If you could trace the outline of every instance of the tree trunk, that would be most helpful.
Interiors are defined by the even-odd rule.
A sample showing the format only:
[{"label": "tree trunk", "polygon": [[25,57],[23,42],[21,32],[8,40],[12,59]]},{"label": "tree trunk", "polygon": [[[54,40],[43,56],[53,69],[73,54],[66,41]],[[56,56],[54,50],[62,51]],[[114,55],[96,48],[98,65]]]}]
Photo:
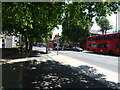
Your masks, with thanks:
[{"label": "tree trunk", "polygon": [[31,51],[33,47],[33,40],[30,36],[29,38],[29,51]]},{"label": "tree trunk", "polygon": [[104,34],[104,31],[102,31],[102,34]]},{"label": "tree trunk", "polygon": [[48,41],[46,37],[46,54],[48,54]]},{"label": "tree trunk", "polygon": [[34,44],[30,41],[29,50],[31,51],[33,47],[32,45]]},{"label": "tree trunk", "polygon": [[107,34],[107,31],[105,29],[105,34]]},{"label": "tree trunk", "polygon": [[28,52],[28,45],[27,36],[25,36],[25,52]]}]

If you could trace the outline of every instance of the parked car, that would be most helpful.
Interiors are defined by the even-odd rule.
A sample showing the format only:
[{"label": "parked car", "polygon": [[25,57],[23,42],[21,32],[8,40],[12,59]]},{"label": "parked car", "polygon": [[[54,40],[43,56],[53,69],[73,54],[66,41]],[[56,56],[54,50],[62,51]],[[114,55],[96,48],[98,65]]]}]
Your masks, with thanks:
[{"label": "parked car", "polygon": [[72,50],[72,48],[68,47],[67,47],[62,50]]},{"label": "parked car", "polygon": [[56,49],[61,50],[62,50],[62,47],[58,46],[59,47],[55,46],[57,47],[53,48],[53,50],[58,50]]},{"label": "parked car", "polygon": [[74,51],[78,51],[82,52],[84,50],[82,48],[78,47],[73,47],[72,50]]}]

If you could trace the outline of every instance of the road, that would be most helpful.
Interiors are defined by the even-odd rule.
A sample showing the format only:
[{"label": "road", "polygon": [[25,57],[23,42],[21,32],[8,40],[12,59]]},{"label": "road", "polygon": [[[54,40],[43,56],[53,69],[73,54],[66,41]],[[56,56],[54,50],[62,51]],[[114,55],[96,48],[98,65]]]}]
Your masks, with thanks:
[{"label": "road", "polygon": [[[118,56],[114,56],[99,54],[86,51],[81,52],[69,51],[59,51],[59,53],[58,57],[61,56],[66,56],[65,58],[64,57],[60,58],[59,60],[61,60],[62,59],[63,61],[65,60],[65,61],[67,65],[68,64],[75,66],[78,65],[76,66],[81,65],[86,65],[92,67],[97,70],[97,73],[104,74],[106,79],[106,80],[118,83],[119,81],[120,83],[119,73],[120,75],[120,70],[117,68],[120,68],[120,64],[119,60],[120,58]],[[56,53],[58,52],[54,51],[52,52]],[[66,60],[65,59],[68,59],[70,60]],[[66,58],[66,57],[70,57],[68,58]],[[53,58],[55,57],[54,55]],[[64,59],[63,59],[62,58],[64,58]]]},{"label": "road", "polygon": [[59,55],[60,54],[73,58],[87,63],[98,66],[102,68],[103,68],[107,69],[111,71],[118,72],[118,58],[119,60],[118,56],[112,56],[108,55],[96,54],[91,52],[85,51],[81,52],[69,51],[59,51]]},{"label": "road", "polygon": [[[68,64],[76,67],[82,65],[86,65],[92,67],[97,70],[97,73],[100,73],[105,75],[106,80],[114,82],[116,82],[116,83],[120,81],[118,77],[120,71],[117,70],[119,70],[118,67],[120,67],[120,62],[117,61],[120,59],[118,56],[114,56],[99,54],[94,53],[86,51],[81,52],[71,51],[59,51],[57,56],[57,51],[50,51],[52,52],[48,54],[51,58],[57,61],[59,61],[65,64]],[[37,47],[34,49],[45,51],[45,50],[46,49]]]}]

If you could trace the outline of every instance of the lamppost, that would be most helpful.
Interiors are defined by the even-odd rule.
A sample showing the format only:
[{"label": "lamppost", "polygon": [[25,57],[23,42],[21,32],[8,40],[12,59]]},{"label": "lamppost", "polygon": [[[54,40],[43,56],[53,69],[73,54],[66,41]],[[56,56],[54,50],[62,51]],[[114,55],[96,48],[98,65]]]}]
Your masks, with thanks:
[{"label": "lamppost", "polygon": [[116,15],[116,33],[117,31],[117,13]]},{"label": "lamppost", "polygon": [[57,55],[58,55],[59,43],[59,32],[57,36],[56,34],[54,39],[56,40],[57,46]]},{"label": "lamppost", "polygon": [[58,54],[59,44],[59,40],[60,39],[56,38],[57,44],[57,56]]}]

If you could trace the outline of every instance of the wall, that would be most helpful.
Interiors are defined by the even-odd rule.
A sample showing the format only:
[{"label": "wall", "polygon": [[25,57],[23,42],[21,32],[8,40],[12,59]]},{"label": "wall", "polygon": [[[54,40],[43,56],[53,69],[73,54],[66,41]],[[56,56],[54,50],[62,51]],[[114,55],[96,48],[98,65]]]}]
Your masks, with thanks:
[{"label": "wall", "polygon": [[[0,48],[3,48],[2,45],[3,44],[6,46],[3,47],[7,48],[13,48],[17,46],[18,44],[19,46],[19,37],[11,36],[5,36],[4,34],[0,34]],[[4,42],[2,42],[2,39],[4,39]]]},{"label": "wall", "polygon": [[6,36],[5,44],[5,48],[12,48],[12,36]]},{"label": "wall", "polygon": [[[18,49],[16,48],[0,48],[0,52],[2,49],[2,58],[4,58],[13,54],[17,53],[18,51]],[[1,58],[1,57],[0,56],[0,58]]]},{"label": "wall", "polygon": [[2,38],[0,38],[0,48],[2,48]]}]

